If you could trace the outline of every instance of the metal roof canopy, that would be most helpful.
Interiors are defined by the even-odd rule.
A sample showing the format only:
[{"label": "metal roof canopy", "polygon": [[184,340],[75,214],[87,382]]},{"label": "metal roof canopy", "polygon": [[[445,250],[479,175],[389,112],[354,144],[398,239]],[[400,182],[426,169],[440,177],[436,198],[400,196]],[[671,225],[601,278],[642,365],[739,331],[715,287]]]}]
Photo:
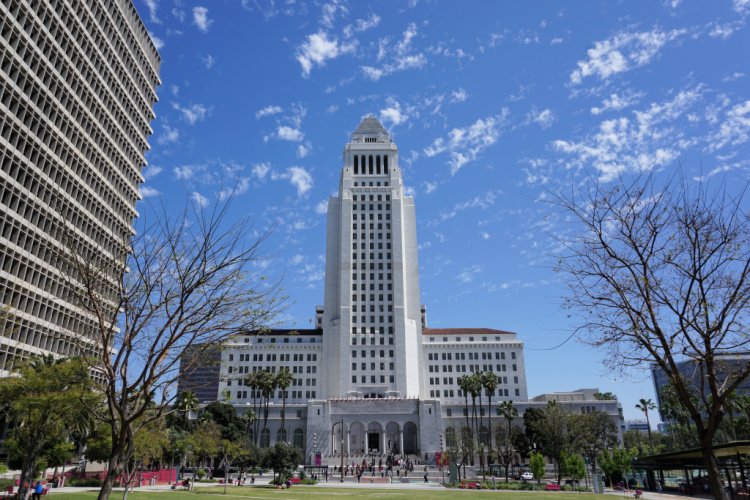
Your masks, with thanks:
[{"label": "metal roof canopy", "polygon": [[[633,461],[633,466],[636,469],[660,470],[671,469],[705,469],[701,448],[694,448],[680,451],[642,457]],[[735,468],[740,466],[738,458],[744,456],[750,455],[750,441],[735,441],[714,446],[714,455],[719,463],[719,468]]]}]

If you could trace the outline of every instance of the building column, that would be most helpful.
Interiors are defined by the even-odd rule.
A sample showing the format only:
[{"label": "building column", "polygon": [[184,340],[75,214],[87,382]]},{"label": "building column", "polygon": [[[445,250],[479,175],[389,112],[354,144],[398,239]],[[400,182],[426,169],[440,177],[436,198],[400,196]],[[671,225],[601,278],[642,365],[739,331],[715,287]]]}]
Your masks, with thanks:
[{"label": "building column", "polygon": [[386,446],[387,442],[387,438],[385,430],[385,428],[383,425],[382,429],[383,429],[381,433],[381,443],[382,441],[381,448],[381,453],[386,453],[387,451]]},{"label": "building column", "polygon": [[346,451],[347,455],[351,454],[350,453],[351,432],[351,430],[349,429],[347,429]]},{"label": "building column", "polygon": [[399,453],[400,455],[404,455],[404,449],[403,445],[404,441],[403,436],[403,427],[399,427]]}]

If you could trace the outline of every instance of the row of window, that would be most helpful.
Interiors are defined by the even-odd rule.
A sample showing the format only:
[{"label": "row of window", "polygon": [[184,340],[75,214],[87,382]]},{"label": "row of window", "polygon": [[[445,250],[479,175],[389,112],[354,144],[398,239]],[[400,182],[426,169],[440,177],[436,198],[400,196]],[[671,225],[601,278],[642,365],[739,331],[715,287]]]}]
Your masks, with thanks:
[{"label": "row of window", "polygon": [[[492,365],[483,364],[480,371],[480,365],[476,364],[474,365],[468,365],[468,371],[472,373],[474,372],[487,371],[493,371]],[[428,368],[429,373],[440,373],[440,365],[429,365]],[[467,365],[455,365],[455,371],[461,373],[467,372]],[[507,372],[507,364],[499,364],[495,366],[497,372]],[[442,373],[448,372],[453,373],[453,365],[442,365]],[[512,371],[517,371],[517,365],[512,363]]]},{"label": "row of window", "polygon": [[[367,363],[363,362],[359,364],[361,370],[367,370]],[[374,363],[370,363],[370,370],[376,370],[377,363],[372,362]],[[379,370],[385,370],[385,364],[386,363],[383,362],[379,363]],[[395,363],[391,362],[387,365],[389,370],[394,370],[394,364]],[[357,363],[351,363],[352,371],[357,371]]]},{"label": "row of window", "polygon": [[[377,343],[375,337],[371,337],[369,343],[374,346],[379,343],[381,345],[385,345],[385,337],[380,337]],[[355,346],[358,345],[358,341],[357,337],[351,337],[351,345]],[[388,338],[388,345],[394,345],[394,339],[391,335]],[[362,337],[361,341],[361,345],[367,345],[367,339]],[[368,329],[367,327],[363,327],[361,333],[366,334]],[[393,327],[388,327],[389,334],[393,335]],[[358,333],[356,327],[352,327],[352,333],[354,334]],[[374,333],[375,328],[373,326],[370,333]],[[381,334],[383,331],[383,327],[379,327]]]},{"label": "row of window", "polygon": [[[429,377],[429,385],[441,385],[441,377]],[[454,377],[442,377],[442,385],[454,385]],[[498,383],[508,384],[508,376],[498,377]],[[513,379],[513,383],[517,385],[519,382],[519,377],[514,375]],[[489,391],[485,390],[484,392],[489,395]],[[463,395],[459,389],[459,396]]]},{"label": "row of window", "polygon": [[[434,360],[436,361],[440,359],[449,361],[452,360],[453,353],[449,352],[444,352],[442,353],[428,353],[428,360],[430,361]],[[479,360],[481,355],[481,360],[492,360],[492,352],[483,352],[479,353],[475,352],[468,352],[468,360]],[[494,359],[499,360],[506,360],[505,352],[494,352]],[[457,352],[455,358],[457,360],[465,360],[467,352]],[[511,359],[516,360],[516,352],[511,352]]]},{"label": "row of window", "polygon": [[[386,376],[384,375],[377,376],[375,375],[369,375],[369,383],[386,383]],[[368,382],[368,375],[359,375],[359,383],[363,383],[363,384]],[[388,383],[395,383],[395,375],[388,375]],[[357,384],[357,375],[352,375],[351,379],[353,384]]]},{"label": "row of window", "polygon": [[[510,392],[508,388],[504,389],[497,389],[497,397],[510,397]],[[442,390],[442,397],[454,397],[454,390]],[[434,390],[430,390],[430,397],[441,397],[441,389],[436,389]],[[520,389],[516,388],[513,393],[516,397],[520,397]],[[463,397],[462,392],[458,389],[458,397]],[[452,416],[450,408],[449,410],[448,408],[447,413],[448,417]],[[484,415],[484,409],[481,409],[481,415]],[[466,409],[464,409],[464,414],[466,414]],[[499,410],[497,415],[500,415]]]},{"label": "row of window", "polygon": [[389,155],[353,155],[353,170],[355,175],[387,175],[389,172]]},{"label": "row of window", "polygon": [[[297,353],[293,354],[285,353],[269,353],[265,355],[266,361],[304,361],[305,354]],[[317,353],[306,353],[306,360],[309,362],[313,362],[317,361]],[[248,354],[239,354],[238,361],[243,362],[249,362],[251,354],[247,353]],[[256,353],[252,355],[252,361],[264,361],[264,355]],[[228,361],[234,361],[234,354],[230,353],[228,356]]]}]

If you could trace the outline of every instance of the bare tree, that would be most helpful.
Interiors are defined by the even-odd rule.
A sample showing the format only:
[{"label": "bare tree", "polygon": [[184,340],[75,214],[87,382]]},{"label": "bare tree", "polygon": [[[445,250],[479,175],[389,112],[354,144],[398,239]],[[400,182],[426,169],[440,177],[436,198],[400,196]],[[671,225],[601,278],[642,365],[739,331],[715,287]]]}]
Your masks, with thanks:
[{"label": "bare tree", "polygon": [[[98,498],[108,499],[116,478],[134,455],[134,434],[170,410],[174,398],[181,353],[190,348],[195,355],[183,358],[182,363],[200,363],[200,351],[210,349],[234,335],[266,326],[278,310],[282,301],[277,287],[256,274],[253,265],[259,258],[258,250],[268,233],[247,243],[247,223],[230,224],[227,220],[229,204],[223,203],[210,210],[191,207],[172,217],[163,210],[153,223],[142,225],[141,232],[122,245],[123,251],[118,255],[95,254],[73,237],[67,238],[67,251],[60,256],[60,267],[78,304],[97,321],[95,331],[89,333],[88,351],[97,353],[88,359],[97,374],[107,401],[104,410],[95,412],[97,417],[111,426],[112,443],[108,471]],[[182,366],[182,371],[189,372],[191,367]]]},{"label": "bare tree", "polygon": [[[571,292],[566,304],[583,313],[580,328],[589,343],[610,350],[607,362],[614,367],[654,364],[667,375],[676,395],[694,422],[714,497],[726,498],[713,450],[713,440],[723,416],[728,398],[750,373],[750,363],[745,363],[730,373],[722,362],[734,353],[746,351],[750,338],[747,334],[750,296],[750,227],[743,188],[733,196],[725,185],[716,188],[701,182],[691,187],[679,175],[659,185],[654,176],[647,176],[606,190],[592,182],[572,196],[557,198],[557,203],[583,227],[581,235],[568,245],[568,254],[561,259],[560,267],[569,280]],[[680,371],[680,364],[685,361],[696,364],[701,372],[697,400],[692,389],[694,382]]]}]

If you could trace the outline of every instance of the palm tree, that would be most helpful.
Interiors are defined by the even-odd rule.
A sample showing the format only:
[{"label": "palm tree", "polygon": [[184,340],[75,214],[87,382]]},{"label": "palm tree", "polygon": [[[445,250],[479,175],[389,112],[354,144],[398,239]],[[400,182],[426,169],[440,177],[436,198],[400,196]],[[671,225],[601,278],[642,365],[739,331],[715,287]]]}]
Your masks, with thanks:
[{"label": "palm tree", "polygon": [[647,421],[648,433],[649,441],[650,453],[653,454],[653,449],[652,436],[648,411],[656,409],[656,406],[651,399],[647,399],[641,398],[635,406],[638,409],[644,412]]},{"label": "palm tree", "polygon": [[472,399],[472,416],[473,436],[476,436],[478,440],[477,443],[481,445],[481,427],[478,434],[477,429],[477,422],[476,399],[481,393],[481,382],[478,373],[474,373],[468,377],[468,389]]},{"label": "palm tree", "polygon": [[245,379],[244,384],[251,388],[251,394],[253,402],[253,413],[255,417],[253,429],[253,444],[258,445],[259,428],[260,420],[257,418],[260,413],[260,407],[258,395],[260,390],[260,380],[261,378],[260,371],[254,371],[249,373]]},{"label": "palm tree", "polygon": [[488,400],[488,417],[489,445],[489,455],[492,456],[492,430],[491,421],[492,413],[491,406],[492,396],[494,393],[498,384],[498,380],[497,375],[490,371],[483,373],[482,379],[482,383],[487,392]]},{"label": "palm tree", "polygon": [[468,405],[469,382],[469,378],[467,375],[463,375],[457,378],[457,382],[459,386],[463,393],[465,400],[465,404],[464,413],[466,420],[466,427],[470,428],[469,422]]},{"label": "palm tree", "polygon": [[288,368],[284,367],[278,373],[275,378],[275,385],[281,390],[282,396],[282,412],[281,427],[284,431],[284,435],[287,436],[285,425],[285,406],[288,387],[291,385],[294,379]]},{"label": "palm tree", "polygon": [[[513,419],[517,417],[518,413],[517,408],[514,407],[513,402],[509,400],[510,401],[503,401],[498,407],[501,415],[506,419],[507,423],[507,431],[508,449],[510,449],[510,444],[512,428],[512,423]],[[508,475],[508,467],[509,461],[507,459],[505,468],[506,474],[506,482],[510,481],[509,480]]]},{"label": "palm tree", "polygon": [[269,413],[270,400],[276,387],[276,381],[274,376],[268,371],[259,371],[259,385],[263,399],[263,403],[264,407],[263,412],[263,417],[264,421],[263,426],[263,432],[267,431],[267,424]]}]

